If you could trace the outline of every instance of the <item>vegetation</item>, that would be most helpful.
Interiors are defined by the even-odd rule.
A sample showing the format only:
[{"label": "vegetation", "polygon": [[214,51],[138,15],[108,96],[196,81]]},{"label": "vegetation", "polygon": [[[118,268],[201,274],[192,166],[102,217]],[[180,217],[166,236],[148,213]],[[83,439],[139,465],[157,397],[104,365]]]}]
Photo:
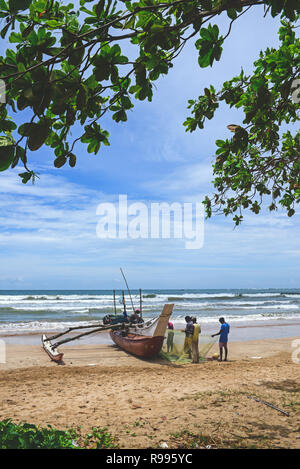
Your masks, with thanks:
[{"label": "vegetation", "polygon": [[100,449],[117,448],[116,442],[108,432],[106,428],[93,428],[92,432],[83,437],[78,433],[73,430],[66,431],[56,430],[49,425],[48,428],[42,428],[29,423],[19,424],[13,423],[10,418],[0,422],[0,449],[84,449]]},{"label": "vegetation", "polygon": [[[115,122],[126,122],[128,111],[134,107],[134,100],[151,100],[155,81],[162,75],[167,74],[188,41],[194,40],[200,68],[211,67],[221,59],[224,42],[231,32],[233,23],[253,8],[265,16],[281,16],[280,47],[261,52],[252,74],[248,76],[242,71],[240,75],[226,82],[220,91],[208,84],[200,98],[188,101],[191,114],[185,121],[186,130],[191,132],[203,128],[207,119],[212,119],[221,101],[244,112],[244,122],[228,125],[232,138],[216,141],[217,148],[214,169],[216,194],[204,201],[208,217],[216,210],[233,217],[236,224],[242,222],[242,210],[247,209],[259,214],[264,198],[270,199],[269,210],[276,210],[278,206],[284,207],[289,217],[295,213],[295,206],[300,200],[300,135],[294,128],[299,104],[299,39],[296,39],[295,28],[300,9],[298,0],[138,0],[80,0],[80,9],[76,11],[74,5],[52,0],[0,0],[0,16],[5,24],[0,33],[3,39],[8,37],[14,48],[7,48],[5,57],[0,57],[0,77],[6,85],[6,103],[0,105],[0,171],[16,167],[21,161],[26,171],[19,174],[23,183],[34,180],[37,174],[29,168],[29,151],[39,151],[44,145],[52,148],[55,155],[54,164],[58,169],[67,163],[73,168],[76,164],[76,142],[85,144],[89,153],[97,154],[102,145],[109,145],[109,133],[101,127],[103,115],[110,114]],[[226,15],[229,29],[222,33],[217,24],[220,15]],[[82,135],[74,139],[71,132],[77,122],[84,128]],[[19,127],[10,116],[17,113],[22,122]],[[120,47],[129,49],[132,57],[127,57]]]},{"label": "vegetation", "polygon": [[295,214],[295,204],[300,202],[300,133],[292,126],[298,119],[297,112],[300,100],[294,92],[294,87],[300,68],[300,40],[296,38],[294,27],[287,21],[283,21],[279,30],[280,46],[277,50],[271,49],[261,52],[252,75],[246,76],[242,69],[241,74],[224,83],[222,89],[217,92],[212,85],[204,90],[205,94],[196,100],[189,100],[189,106],[192,110],[192,117],[188,118],[184,124],[190,132],[198,128],[202,129],[206,118],[211,119],[222,100],[231,107],[242,108],[245,117],[241,125],[227,125],[228,129],[233,133],[233,137],[225,140],[216,140],[216,159],[213,167],[215,176],[214,183],[217,192],[211,199],[207,197],[205,201],[206,209],[209,217],[213,211],[218,212],[222,211],[225,215],[234,214],[233,219],[237,225],[243,220],[242,209],[248,208],[257,215],[261,209],[264,196],[269,196],[269,211],[276,210],[280,206],[285,208],[289,217]]}]

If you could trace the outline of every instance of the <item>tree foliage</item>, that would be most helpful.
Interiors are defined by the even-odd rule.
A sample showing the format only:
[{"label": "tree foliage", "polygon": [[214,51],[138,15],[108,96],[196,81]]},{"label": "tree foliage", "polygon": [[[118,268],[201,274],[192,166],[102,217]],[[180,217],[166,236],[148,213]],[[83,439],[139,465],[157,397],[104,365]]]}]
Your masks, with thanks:
[{"label": "tree foliage", "polygon": [[295,204],[300,202],[300,132],[296,130],[294,125],[298,118],[297,112],[300,100],[298,96],[299,89],[300,43],[291,24],[283,21],[279,32],[280,46],[277,50],[269,49],[261,53],[259,58],[255,63],[255,68],[251,76],[246,76],[242,69],[241,74],[224,83],[222,89],[217,92],[212,85],[204,90],[204,95],[195,100],[188,101],[192,114],[184,124],[187,130],[192,132],[197,128],[203,129],[206,118],[211,120],[222,101],[231,107],[241,108],[245,117],[242,124],[230,124],[226,127],[233,133],[233,137],[225,140],[216,140],[217,151],[213,170],[215,176],[214,183],[217,193],[212,197],[206,197],[204,202],[208,216],[215,212],[221,212],[227,215],[232,214],[236,225],[243,220],[242,210],[248,208],[256,214],[260,212],[264,197],[269,196],[269,211],[276,210],[278,205],[286,209],[288,216],[295,214]]},{"label": "tree foliage", "polygon": [[[241,75],[225,83],[218,93],[212,85],[204,90],[204,95],[189,101],[191,116],[185,122],[187,132],[203,128],[206,119],[212,119],[221,101],[243,110],[245,114],[245,122],[228,127],[234,134],[231,139],[217,141],[216,160],[214,166],[216,195],[205,201],[208,217],[216,207],[227,215],[233,213],[235,222],[242,220],[241,209],[249,207],[255,213],[259,212],[263,195],[272,195],[271,210],[276,209],[277,200],[293,215],[294,203],[299,201],[299,134],[293,134],[289,129],[282,133],[280,126],[296,122],[297,99],[293,100],[295,79],[299,76],[299,43],[293,29],[300,9],[298,0],[177,0],[173,1],[145,0],[136,1],[126,0],[81,0],[78,12],[72,3],[60,2],[53,0],[0,0],[1,38],[8,38],[13,45],[0,60],[0,77],[6,85],[6,104],[0,105],[0,171],[15,167],[21,162],[26,170],[20,176],[24,184],[36,177],[28,162],[30,151],[39,151],[45,145],[53,149],[55,167],[60,168],[68,162],[71,167],[76,166],[76,142],[87,144],[87,152],[97,154],[103,145],[109,145],[109,134],[101,125],[103,116],[109,113],[115,122],[125,122],[135,100],[152,100],[154,80],[167,73],[188,41],[194,40],[200,68],[211,66],[221,58],[223,45],[231,31],[232,23],[252,8],[263,6],[265,15],[281,16],[280,49],[264,51],[256,63],[252,76]],[[228,17],[228,30],[221,34],[216,23],[221,14]],[[83,130],[82,135],[72,139],[72,130],[78,122]],[[16,113],[23,122],[18,126],[12,118]],[[131,58],[121,50],[130,50]]]}]

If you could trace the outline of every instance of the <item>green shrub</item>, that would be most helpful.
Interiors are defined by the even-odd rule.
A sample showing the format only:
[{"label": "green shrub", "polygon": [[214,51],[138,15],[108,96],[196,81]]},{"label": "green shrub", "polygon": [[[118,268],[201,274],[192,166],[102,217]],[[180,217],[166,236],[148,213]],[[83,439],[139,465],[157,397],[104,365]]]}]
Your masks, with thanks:
[{"label": "green shrub", "polygon": [[81,434],[77,434],[74,430],[63,431],[54,429],[49,424],[47,428],[42,428],[33,424],[23,423],[16,424],[11,421],[11,419],[7,419],[0,422],[0,449],[67,449],[94,448],[99,449],[116,447],[114,440],[108,432],[106,428],[93,428],[92,433],[88,434],[83,441]]}]

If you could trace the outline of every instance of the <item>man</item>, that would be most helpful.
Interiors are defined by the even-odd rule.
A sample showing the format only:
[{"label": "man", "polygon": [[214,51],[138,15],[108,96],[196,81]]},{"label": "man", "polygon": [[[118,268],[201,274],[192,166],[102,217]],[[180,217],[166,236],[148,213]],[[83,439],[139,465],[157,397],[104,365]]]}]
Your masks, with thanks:
[{"label": "man", "polygon": [[184,353],[187,353],[190,360],[192,357],[191,352],[193,333],[194,335],[194,325],[191,317],[186,315],[185,320],[187,324],[185,330]]},{"label": "man", "polygon": [[136,309],[132,315],[130,316],[129,320],[131,324],[135,324],[142,323],[143,321],[143,320],[140,316],[140,310]]},{"label": "man", "polygon": [[168,325],[167,345],[167,353],[172,352],[173,348],[174,332],[174,326],[172,322],[169,322]]},{"label": "man", "polygon": [[194,331],[192,339],[192,358],[193,358],[192,362],[195,363],[199,363],[199,344],[198,346],[199,338],[199,334],[201,333],[201,329],[200,324],[197,324],[197,319],[195,318],[192,319],[194,327]]},{"label": "man", "polygon": [[230,329],[230,328],[229,324],[225,322],[225,320],[222,316],[219,320],[220,324],[221,322],[221,327],[219,332],[211,336],[214,337],[218,335],[220,335],[219,340],[219,348],[220,352],[219,361],[222,361],[223,351],[223,347],[225,352],[225,357],[224,361],[227,361],[228,351],[227,345],[228,341],[228,336]]}]

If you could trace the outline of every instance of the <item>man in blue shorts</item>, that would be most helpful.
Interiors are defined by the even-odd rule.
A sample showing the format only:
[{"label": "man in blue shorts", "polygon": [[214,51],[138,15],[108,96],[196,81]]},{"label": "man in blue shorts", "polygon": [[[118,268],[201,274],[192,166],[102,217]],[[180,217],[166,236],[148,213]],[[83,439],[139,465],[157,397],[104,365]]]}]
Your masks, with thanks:
[{"label": "man in blue shorts", "polygon": [[214,337],[218,335],[220,335],[219,342],[220,355],[219,360],[222,361],[223,349],[224,347],[225,352],[225,356],[224,361],[227,361],[228,350],[227,346],[228,340],[228,336],[230,329],[230,327],[228,323],[226,323],[224,318],[223,317],[219,319],[220,324],[221,322],[221,327],[219,332],[211,336]]}]

